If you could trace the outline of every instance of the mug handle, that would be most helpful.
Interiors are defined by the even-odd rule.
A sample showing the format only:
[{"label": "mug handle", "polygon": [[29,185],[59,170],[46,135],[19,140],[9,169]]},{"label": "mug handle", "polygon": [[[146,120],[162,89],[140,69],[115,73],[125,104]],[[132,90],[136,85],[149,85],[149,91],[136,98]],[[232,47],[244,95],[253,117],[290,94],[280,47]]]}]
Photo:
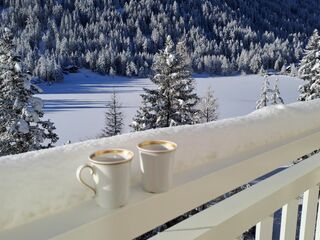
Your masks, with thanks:
[{"label": "mug handle", "polygon": [[96,174],[95,173],[95,171],[93,167],[87,164],[82,164],[84,165],[79,166],[76,173],[77,178],[80,183],[86,187],[93,191],[94,195],[96,195],[96,189],[85,182],[82,178],[81,174],[83,169],[88,168],[91,170],[90,173],[92,175]]}]

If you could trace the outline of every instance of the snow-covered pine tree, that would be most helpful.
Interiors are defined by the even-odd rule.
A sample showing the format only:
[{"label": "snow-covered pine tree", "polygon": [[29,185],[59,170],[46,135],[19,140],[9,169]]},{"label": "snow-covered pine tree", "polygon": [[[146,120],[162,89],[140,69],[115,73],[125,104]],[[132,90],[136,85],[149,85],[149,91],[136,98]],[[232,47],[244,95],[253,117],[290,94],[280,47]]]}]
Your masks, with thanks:
[{"label": "snow-covered pine tree", "polygon": [[154,89],[144,89],[145,93],[142,94],[143,104],[134,119],[132,126],[135,130],[144,130],[154,128],[168,127],[178,125],[192,124],[195,123],[195,117],[197,112],[196,105],[199,99],[197,95],[194,91],[194,81],[192,77],[187,56],[184,42],[179,42],[176,47],[169,35],[166,40],[165,49],[156,54],[154,61],[153,68],[154,74],[151,80],[157,87]]},{"label": "snow-covered pine tree", "polygon": [[42,90],[30,82],[30,76],[24,72],[20,62],[20,57],[14,53],[13,36],[9,29],[5,29],[4,33],[0,42],[0,156],[11,154],[15,154],[50,147],[58,140],[58,136],[54,132],[55,128],[52,122],[48,120],[41,120],[44,114],[42,109],[43,104],[41,99],[33,96],[33,94],[40,93]]},{"label": "snow-covered pine tree", "polygon": [[267,76],[265,76],[264,79],[263,85],[261,89],[260,99],[256,102],[256,109],[259,109],[264,107],[267,106],[270,99],[269,94],[273,92],[270,88],[270,84]]},{"label": "snow-covered pine tree", "polygon": [[214,92],[210,86],[207,91],[205,97],[203,97],[200,101],[199,108],[199,112],[200,122],[207,122],[214,121],[218,119],[218,111],[217,113],[218,105],[217,100],[214,96]]},{"label": "snow-covered pine tree", "polygon": [[302,101],[306,101],[314,99],[320,97],[320,37],[317,30],[315,30],[309,40],[305,51],[304,56],[301,61],[299,69],[299,74],[302,79],[306,81],[306,83],[300,86],[299,85],[299,90],[300,94],[298,100]]},{"label": "snow-covered pine tree", "polygon": [[130,127],[132,127],[134,131],[142,131],[144,130],[156,128],[156,123],[157,117],[153,110],[153,107],[147,101],[146,95],[144,93],[142,96],[142,104],[137,112],[133,122],[131,123]]},{"label": "snow-covered pine tree", "polygon": [[[307,82],[299,87],[300,94],[297,100],[303,101],[307,101],[315,99],[320,97],[320,37],[317,29],[315,29],[312,36],[310,38],[306,47],[303,58],[302,58],[298,72],[301,78]],[[305,155],[298,159],[293,163],[297,163],[315,154],[320,152],[320,149],[318,149],[306,155]]]},{"label": "snow-covered pine tree", "polygon": [[295,77],[299,76],[298,75],[298,71],[295,64],[293,62],[290,66],[290,76]]},{"label": "snow-covered pine tree", "polygon": [[281,96],[279,86],[279,79],[276,79],[276,80],[272,94],[271,103],[273,105],[280,104],[284,104],[284,101],[282,97]]},{"label": "snow-covered pine tree", "polygon": [[123,114],[121,111],[121,103],[120,103],[116,94],[114,90],[111,96],[111,100],[107,105],[106,107],[108,108],[107,112],[105,114],[105,128],[104,128],[102,133],[102,137],[106,137],[113,136],[120,134],[122,130],[124,124],[123,123]]}]

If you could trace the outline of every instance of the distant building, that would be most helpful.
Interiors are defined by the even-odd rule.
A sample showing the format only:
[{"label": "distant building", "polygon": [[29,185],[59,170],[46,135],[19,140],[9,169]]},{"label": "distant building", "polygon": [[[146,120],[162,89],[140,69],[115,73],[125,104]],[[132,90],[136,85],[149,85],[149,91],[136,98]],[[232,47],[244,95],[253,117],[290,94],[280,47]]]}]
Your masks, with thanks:
[{"label": "distant building", "polygon": [[63,67],[63,73],[67,74],[70,73],[77,73],[79,69],[79,67],[75,65],[69,65],[65,67]]}]

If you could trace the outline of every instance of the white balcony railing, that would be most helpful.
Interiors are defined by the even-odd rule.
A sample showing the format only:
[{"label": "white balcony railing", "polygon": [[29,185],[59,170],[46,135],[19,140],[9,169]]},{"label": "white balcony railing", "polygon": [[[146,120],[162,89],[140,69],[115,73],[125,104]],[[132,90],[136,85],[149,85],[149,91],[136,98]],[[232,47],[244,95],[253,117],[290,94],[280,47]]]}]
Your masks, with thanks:
[{"label": "white balcony railing", "polygon": [[264,181],[215,205],[204,211],[178,224],[153,238],[155,240],[165,240],[182,239],[186,240],[197,239],[201,240],[212,239],[235,239],[248,229],[256,224],[256,235],[255,239],[273,239],[273,215],[276,210],[282,207],[282,212],[280,236],[280,240],[295,240],[296,234],[298,211],[298,196],[303,193],[303,205],[301,219],[299,239],[312,240],[316,231],[316,239],[320,239],[319,221],[316,229],[316,221],[319,192],[320,174],[320,154],[311,157],[303,162],[275,175]]},{"label": "white balcony railing", "polygon": [[[320,101],[309,102],[267,108],[244,117],[195,126],[187,126],[168,129],[162,129],[98,140],[37,152],[24,154],[0,159],[0,230],[0,239],[53,239],[57,240],[90,239],[110,239],[119,240],[132,239],[241,185],[249,182],[279,167],[291,164],[293,160],[320,147]],[[235,239],[249,228],[257,224],[256,239],[272,239],[272,214],[282,206],[281,240],[294,239],[297,223],[298,196],[304,192],[300,231],[300,239],[311,240],[316,228],[316,222],[320,173],[319,154],[314,156],[275,175],[221,202],[157,235],[153,239]],[[144,139],[167,139],[177,142],[179,147],[176,158],[174,186],[169,192],[158,194],[145,193],[141,188],[137,158],[133,162],[133,176],[129,203],[122,208],[110,210],[99,208],[91,198],[91,193],[80,186],[77,182],[74,175],[76,167],[85,161],[89,153],[97,149],[112,147],[120,147],[134,150],[137,143]],[[23,184],[16,181],[25,178]],[[318,240],[320,232],[316,230]]]}]

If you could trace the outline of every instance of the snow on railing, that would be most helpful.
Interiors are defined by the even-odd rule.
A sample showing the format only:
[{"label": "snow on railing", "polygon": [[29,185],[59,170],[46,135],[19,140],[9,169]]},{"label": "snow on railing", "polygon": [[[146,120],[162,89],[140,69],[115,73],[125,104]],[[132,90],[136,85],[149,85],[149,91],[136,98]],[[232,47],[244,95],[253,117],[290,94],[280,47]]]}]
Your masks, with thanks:
[{"label": "snow on railing", "polygon": [[[279,167],[290,163],[297,158],[320,147],[320,100],[264,108],[246,116],[205,124],[152,130],[74,144],[41,151],[0,158],[0,188],[2,193],[0,197],[0,239],[89,239],[93,237],[97,239],[131,239],[231,190]],[[87,160],[88,155],[93,151],[112,147],[119,147],[133,150],[136,155],[133,161],[131,194],[129,203],[122,208],[110,210],[97,207],[90,192],[80,186],[75,177],[76,168]],[[140,182],[136,144],[146,139],[166,139],[176,142],[179,147],[176,154],[174,188],[168,192],[160,194],[152,194],[142,191]]]}]

